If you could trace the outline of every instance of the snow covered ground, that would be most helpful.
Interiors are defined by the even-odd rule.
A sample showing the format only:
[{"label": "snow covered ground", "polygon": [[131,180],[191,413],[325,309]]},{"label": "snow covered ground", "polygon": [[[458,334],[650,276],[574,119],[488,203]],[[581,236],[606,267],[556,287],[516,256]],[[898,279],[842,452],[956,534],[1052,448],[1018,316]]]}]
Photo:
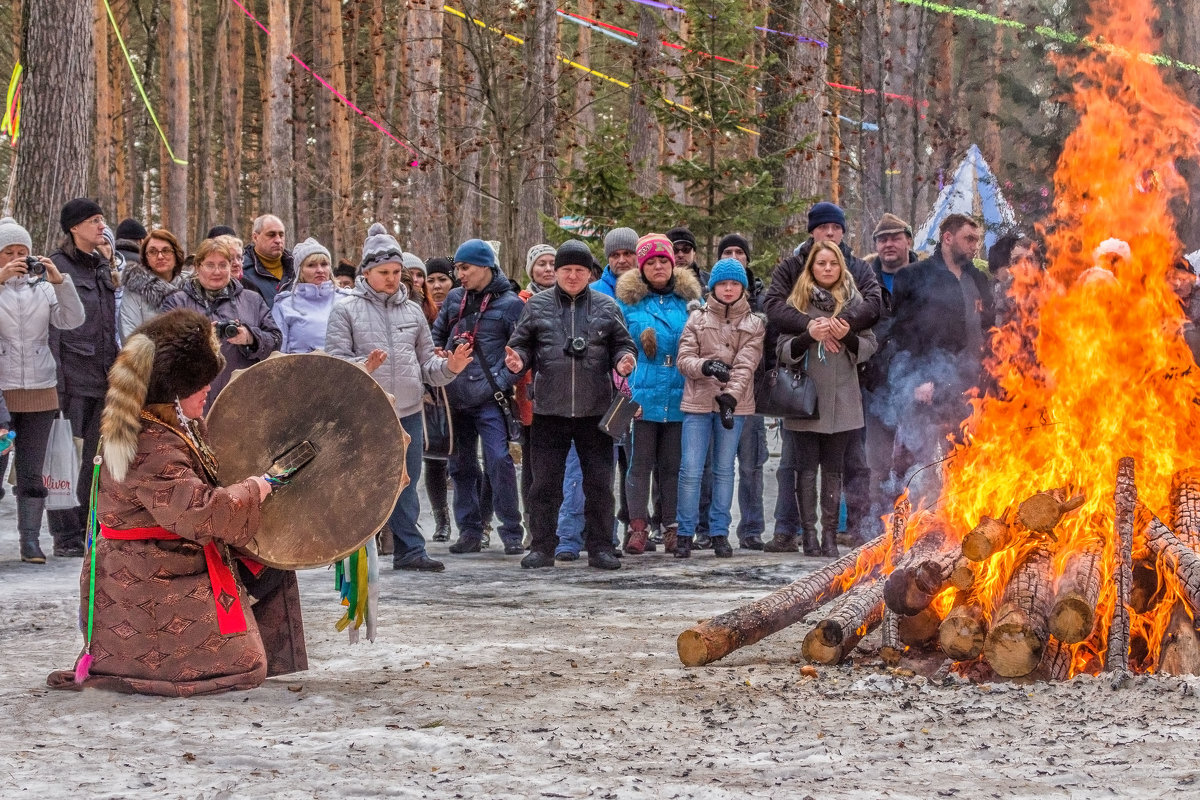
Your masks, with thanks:
[{"label": "snow covered ground", "polygon": [[530,573],[495,548],[475,556],[448,556],[444,544],[429,547],[449,565],[440,576],[383,571],[379,639],[351,647],[333,626],[340,613],[327,569],[300,575],[311,670],[271,681],[254,691],[188,700],[48,691],[43,681],[52,669],[70,667],[82,641],[76,625],[78,560],[53,559],[42,568],[19,563],[12,496],[0,502],[0,798],[358,798],[362,797],[445,798],[1063,798],[1199,796],[1200,679],[1140,678],[1116,693],[1102,680],[1083,677],[1062,685],[964,685],[886,671],[870,661],[853,668],[821,668],[816,679],[800,676],[799,650],[807,625],[797,625],[706,668],[684,669],[675,655],[675,638],[686,626],[764,594],[814,568],[804,558],[736,550],[734,559],[717,561],[708,550],[683,563],[658,553],[625,558],[623,570],[603,574],[579,562]]}]

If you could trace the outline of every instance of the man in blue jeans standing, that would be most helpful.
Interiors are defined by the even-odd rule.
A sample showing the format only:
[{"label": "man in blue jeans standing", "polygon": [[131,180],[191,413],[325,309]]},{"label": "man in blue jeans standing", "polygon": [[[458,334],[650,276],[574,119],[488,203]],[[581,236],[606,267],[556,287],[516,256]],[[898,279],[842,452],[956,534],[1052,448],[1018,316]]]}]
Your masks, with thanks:
[{"label": "man in blue jeans standing", "polygon": [[473,344],[473,359],[460,377],[446,387],[454,429],[454,450],[447,469],[455,487],[453,507],[460,538],[448,549],[453,555],[481,551],[484,518],[481,512],[482,475],[477,457],[478,443],[482,443],[484,467],[492,490],[492,501],[506,555],[523,555],[521,521],[515,467],[509,451],[508,423],[505,408],[512,414],[511,391],[515,376],[504,367],[505,347],[525,306],[497,265],[493,249],[483,240],[471,239],[459,247],[453,260],[460,286],[451,290],[442,304],[431,330],[435,346],[446,350],[463,341]]}]

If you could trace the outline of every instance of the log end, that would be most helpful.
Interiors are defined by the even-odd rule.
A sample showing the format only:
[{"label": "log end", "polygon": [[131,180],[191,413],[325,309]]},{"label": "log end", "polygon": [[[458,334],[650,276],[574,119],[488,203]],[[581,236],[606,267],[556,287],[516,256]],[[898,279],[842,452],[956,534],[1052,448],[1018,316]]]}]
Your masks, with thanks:
[{"label": "log end", "polygon": [[1069,595],[1059,599],[1052,610],[1049,620],[1049,630],[1054,637],[1064,644],[1074,644],[1086,640],[1092,633],[1094,622],[1094,611],[1083,597],[1076,595]]},{"label": "log end", "polygon": [[939,627],[938,634],[939,648],[949,657],[957,661],[968,661],[977,658],[983,650],[985,639],[985,632],[982,620],[968,609],[953,609]]},{"label": "log end", "polygon": [[890,667],[894,667],[898,665],[904,652],[904,648],[884,645],[879,651],[879,655],[886,666]]},{"label": "log end", "polygon": [[1049,493],[1039,492],[1021,503],[1018,510],[1017,516],[1020,523],[1031,530],[1045,534],[1051,533],[1062,517],[1062,508],[1059,500]]},{"label": "log end", "polygon": [[716,659],[709,656],[709,651],[707,642],[701,633],[694,627],[681,633],[677,639],[677,649],[680,660],[686,666],[693,667],[702,666]]},{"label": "log end", "polygon": [[884,601],[889,610],[901,616],[913,616],[926,609],[932,600],[933,594],[923,590],[918,584],[919,568],[908,569],[902,567],[894,570],[888,577],[884,586]]},{"label": "log end", "polygon": [[1046,645],[1028,625],[1017,623],[1001,623],[990,630],[984,644],[983,655],[997,675],[1010,678],[1023,677],[1031,673],[1040,663]]},{"label": "log end", "polygon": [[821,634],[815,628],[806,635],[802,645],[802,655],[808,662],[829,665],[835,665],[841,662],[843,655],[843,647],[839,645],[830,646],[825,644]]},{"label": "log end", "polygon": [[975,571],[970,565],[957,565],[952,571],[949,577],[950,584],[960,591],[968,591],[973,587],[975,580]]},{"label": "log end", "polygon": [[845,633],[840,623],[831,619],[824,619],[819,622],[814,630],[820,638],[823,645],[830,648],[838,647],[844,641]]}]

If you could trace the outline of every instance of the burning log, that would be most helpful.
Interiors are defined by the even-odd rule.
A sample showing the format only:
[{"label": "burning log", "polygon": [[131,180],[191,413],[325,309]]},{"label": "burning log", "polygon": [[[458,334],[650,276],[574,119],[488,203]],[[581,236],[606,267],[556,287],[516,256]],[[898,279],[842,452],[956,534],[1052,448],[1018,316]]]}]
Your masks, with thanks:
[{"label": "burning log", "polygon": [[942,622],[938,631],[938,644],[943,653],[957,661],[968,661],[977,658],[983,651],[986,635],[986,629],[981,610],[976,605],[960,605],[953,608]]},{"label": "burning log", "polygon": [[1176,473],[1173,477],[1170,495],[1170,504],[1172,515],[1171,526],[1179,539],[1193,548],[1200,550],[1200,469],[1194,468]]},{"label": "burning log", "polygon": [[888,536],[881,536],[836,560],[816,572],[779,589],[767,596],[701,623],[681,633],[677,641],[677,650],[682,663],[687,666],[699,666],[713,662],[742,647],[749,645],[798,621],[815,609],[839,596],[850,587],[845,584],[858,574],[858,581],[874,577],[883,561],[890,543]]},{"label": "burning log", "polygon": [[1100,590],[1101,547],[1097,544],[1086,549],[1073,553],[1068,557],[1062,575],[1058,578],[1054,602],[1050,616],[1050,633],[1059,641],[1069,644],[1081,642],[1090,637],[1094,626],[1096,605]]},{"label": "burning log", "polygon": [[818,623],[814,630],[820,638],[822,644],[831,649],[841,644],[868,619],[875,607],[883,602],[883,580],[875,578],[842,597],[835,605],[828,615]]},{"label": "burning log", "polygon": [[[1178,675],[1187,674],[1200,674],[1200,633],[1183,603],[1175,602],[1167,628],[1163,635],[1157,669],[1161,673]],[[1193,468],[1176,473],[1173,477],[1170,495],[1171,526],[1179,540],[1194,550],[1200,551],[1200,469]]]},{"label": "burning log", "polygon": [[937,640],[942,619],[941,615],[931,604],[914,616],[898,616],[898,635],[901,642],[911,647],[926,648]]},{"label": "burning log", "polygon": [[1150,521],[1146,532],[1147,544],[1152,551],[1163,558],[1175,572],[1186,600],[1194,613],[1200,612],[1200,555],[1185,544],[1156,516],[1147,511]]},{"label": "burning log", "polygon": [[973,588],[976,577],[974,563],[965,556],[961,556],[954,563],[950,571],[948,582],[956,589],[963,592],[966,592]]},{"label": "burning log", "polygon": [[1066,514],[1081,507],[1086,501],[1085,495],[1079,494],[1065,501],[1060,496],[1066,490],[1055,490],[1051,492],[1039,492],[1021,503],[1018,509],[1017,518],[1020,523],[1030,530],[1044,534],[1050,534]]},{"label": "burning log", "polygon": [[974,529],[964,538],[962,545],[962,553],[968,559],[975,562],[980,562],[1015,543],[1017,536],[1017,531],[1005,521],[984,516]]},{"label": "burning log", "polygon": [[1032,550],[1015,572],[1006,589],[1002,603],[995,614],[984,645],[983,655],[995,672],[1004,677],[1022,677],[1032,672],[1041,661],[1049,633],[1048,619],[1052,597],[1052,579],[1049,553],[1043,546]]},{"label": "burning log", "polygon": [[[1109,672],[1128,672],[1130,647],[1130,597],[1132,589],[1132,557],[1134,518],[1137,501],[1134,467],[1134,460],[1128,456],[1119,459],[1114,499],[1115,505],[1115,529],[1118,545],[1117,551],[1118,561],[1115,574],[1116,596],[1114,612],[1109,633],[1105,670]],[[1168,529],[1166,533],[1174,541],[1179,542]]]},{"label": "burning log", "polygon": [[889,610],[900,615],[912,616],[921,612],[944,587],[950,570],[957,555],[955,548],[947,542],[947,536],[943,531],[935,530],[923,537],[913,547],[898,563],[887,579],[884,591],[884,598]]},{"label": "burning log", "polygon": [[[806,635],[802,645],[802,655],[809,662],[830,665],[839,663],[848,656],[867,633],[881,622],[884,609],[882,598],[882,580],[874,579],[869,585],[842,597],[834,604],[829,617]],[[828,627],[822,630],[821,625],[835,618],[839,620],[836,624],[841,631],[840,641],[834,644],[828,644],[834,628]],[[869,605],[863,602],[866,595],[870,595],[873,600]]]},{"label": "burning log", "polygon": [[[879,655],[888,666],[896,666],[906,649],[899,637],[899,628],[897,615],[889,609],[885,608],[882,623],[882,642]],[[891,539],[891,561],[894,566],[903,556],[905,532],[912,506],[905,493],[895,503],[890,527]]]},{"label": "burning log", "polygon": [[1051,636],[1043,654],[1041,662],[1031,676],[1035,679],[1042,680],[1063,681],[1069,679],[1072,660],[1072,648],[1068,645]]}]

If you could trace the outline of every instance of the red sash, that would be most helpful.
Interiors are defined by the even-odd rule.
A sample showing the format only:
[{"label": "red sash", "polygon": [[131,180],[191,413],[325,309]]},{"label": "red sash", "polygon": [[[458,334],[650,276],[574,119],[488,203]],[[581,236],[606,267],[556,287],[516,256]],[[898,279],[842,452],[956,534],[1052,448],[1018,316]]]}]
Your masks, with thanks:
[{"label": "red sash", "polygon": [[[211,541],[203,547],[212,590],[219,632],[223,635],[247,631],[247,626],[236,581],[232,571],[223,559],[216,541]],[[181,537],[161,527],[153,527],[116,530],[100,524],[102,537],[112,540],[175,540]],[[255,562],[260,572],[262,567]]]}]

